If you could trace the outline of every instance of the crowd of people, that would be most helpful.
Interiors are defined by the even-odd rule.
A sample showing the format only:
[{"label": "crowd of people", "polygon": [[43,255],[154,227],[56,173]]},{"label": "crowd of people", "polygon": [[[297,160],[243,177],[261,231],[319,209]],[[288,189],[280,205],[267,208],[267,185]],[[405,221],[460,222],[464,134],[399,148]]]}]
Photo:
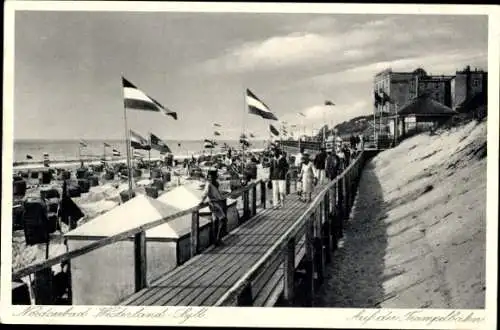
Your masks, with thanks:
[{"label": "crowd of people", "polygon": [[[269,162],[269,179],[267,183],[268,189],[272,189],[272,200],[273,208],[278,209],[285,206],[287,176],[294,172],[294,168],[298,174],[297,179],[297,192],[303,202],[310,203],[313,190],[316,185],[323,185],[334,179],[346,169],[360,150],[360,142],[353,140],[351,144],[347,143],[341,143],[330,149],[323,148],[312,158],[302,147],[298,154],[288,158],[286,152],[276,147],[271,152],[271,158]],[[222,196],[217,179],[217,167],[208,172],[204,193],[200,204],[208,199],[217,229],[216,245],[222,244],[221,238],[227,233],[227,219]],[[241,173],[247,183],[257,180],[257,172],[258,164],[263,164],[265,157],[261,155],[249,155],[244,162],[238,157],[224,157],[221,161],[224,165]]]}]

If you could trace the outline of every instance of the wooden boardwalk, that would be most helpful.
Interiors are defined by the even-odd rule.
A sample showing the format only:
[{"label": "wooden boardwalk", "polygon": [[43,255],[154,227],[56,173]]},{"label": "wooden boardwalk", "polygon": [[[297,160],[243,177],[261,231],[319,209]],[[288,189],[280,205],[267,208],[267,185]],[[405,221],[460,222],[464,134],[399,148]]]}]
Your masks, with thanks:
[{"label": "wooden boardwalk", "polygon": [[[211,306],[252,267],[266,252],[293,224],[306,210],[311,204],[300,201],[297,194],[293,193],[286,197],[285,206],[279,209],[269,208],[262,210],[255,216],[241,225],[225,237],[223,246],[211,248],[156,280],[148,287],[137,292],[121,303],[121,305],[161,306],[169,305],[196,306]],[[261,275],[267,281],[259,281],[258,277],[254,286],[255,295],[253,305],[273,305],[283,287],[283,260],[276,259],[277,268],[269,270],[275,274]],[[305,253],[304,244],[304,238],[297,243],[295,250],[295,267],[299,264]],[[317,186],[313,193],[313,197],[322,190],[323,186]]]}]

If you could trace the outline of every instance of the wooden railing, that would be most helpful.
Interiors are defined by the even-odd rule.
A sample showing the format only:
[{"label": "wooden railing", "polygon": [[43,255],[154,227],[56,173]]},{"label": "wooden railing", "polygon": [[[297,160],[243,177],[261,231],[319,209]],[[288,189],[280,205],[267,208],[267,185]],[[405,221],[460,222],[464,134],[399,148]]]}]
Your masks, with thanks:
[{"label": "wooden railing", "polygon": [[[150,229],[163,225],[180,217],[190,214],[192,215],[191,228],[191,257],[200,253],[200,230],[199,211],[209,205],[208,202],[201,204],[140,226],[99,240],[83,247],[46,260],[41,262],[35,263],[20,270],[13,272],[12,277],[13,281],[19,280],[25,277],[43,270],[70,260],[111,244],[134,237],[135,287],[136,292],[148,286],[146,270],[147,269],[146,240],[146,236],[145,232]],[[223,196],[226,203],[228,197],[235,199],[241,197],[243,205],[243,214],[240,218],[240,224],[253,216],[257,213],[257,201],[260,200],[259,204],[260,208],[266,208],[266,184],[265,180],[258,180]],[[211,242],[213,244],[216,233],[212,222],[210,237]],[[257,186],[260,185],[260,196],[257,196]]]},{"label": "wooden railing", "polygon": [[292,305],[294,300],[295,269],[298,244],[305,237],[304,247],[305,251],[303,263],[305,271],[306,287],[305,303],[311,305],[314,292],[314,273],[316,273],[319,280],[323,280],[325,261],[330,261],[332,250],[337,246],[337,240],[342,236],[343,224],[349,215],[354,199],[359,179],[364,164],[365,156],[363,150],[344,171],[327,185],[316,197],[307,209],[294,223],[275,243],[255,265],[247,272],[216,302],[216,306],[251,306],[258,293],[254,286],[258,279],[267,275],[268,278],[279,271],[280,266],[283,270],[283,292],[282,297],[286,304]]}]

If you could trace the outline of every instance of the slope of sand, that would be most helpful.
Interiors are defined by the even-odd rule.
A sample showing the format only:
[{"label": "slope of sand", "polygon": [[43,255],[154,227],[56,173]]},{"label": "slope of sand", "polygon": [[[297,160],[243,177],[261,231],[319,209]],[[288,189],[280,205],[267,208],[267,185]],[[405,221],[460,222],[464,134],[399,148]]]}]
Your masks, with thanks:
[{"label": "slope of sand", "polygon": [[367,164],[362,177],[356,202],[339,249],[335,252],[333,262],[328,267],[327,278],[315,306],[335,307],[432,308],[484,308],[485,292],[486,181],[486,124],[473,122],[461,127],[439,132],[435,135],[423,134],[404,141],[396,148],[382,152]]}]

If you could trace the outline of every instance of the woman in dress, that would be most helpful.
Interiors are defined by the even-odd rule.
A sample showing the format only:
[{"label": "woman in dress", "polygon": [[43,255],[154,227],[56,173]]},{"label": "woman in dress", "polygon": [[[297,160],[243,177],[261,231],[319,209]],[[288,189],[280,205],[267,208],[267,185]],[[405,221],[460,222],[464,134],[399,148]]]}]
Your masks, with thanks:
[{"label": "woman in dress", "polygon": [[302,184],[302,193],[301,200],[307,202],[311,202],[311,196],[313,187],[314,177],[313,165],[310,159],[308,154],[304,154],[302,160],[302,164],[301,171],[299,176],[301,180]]},{"label": "woman in dress", "polygon": [[223,244],[221,240],[223,235],[227,234],[227,219],[225,209],[226,201],[219,190],[219,184],[217,180],[217,169],[210,169],[208,173],[204,191],[201,199],[200,204],[202,204],[208,197],[209,203],[209,207],[212,213],[212,217],[213,217],[217,235],[215,241],[216,246]]}]

